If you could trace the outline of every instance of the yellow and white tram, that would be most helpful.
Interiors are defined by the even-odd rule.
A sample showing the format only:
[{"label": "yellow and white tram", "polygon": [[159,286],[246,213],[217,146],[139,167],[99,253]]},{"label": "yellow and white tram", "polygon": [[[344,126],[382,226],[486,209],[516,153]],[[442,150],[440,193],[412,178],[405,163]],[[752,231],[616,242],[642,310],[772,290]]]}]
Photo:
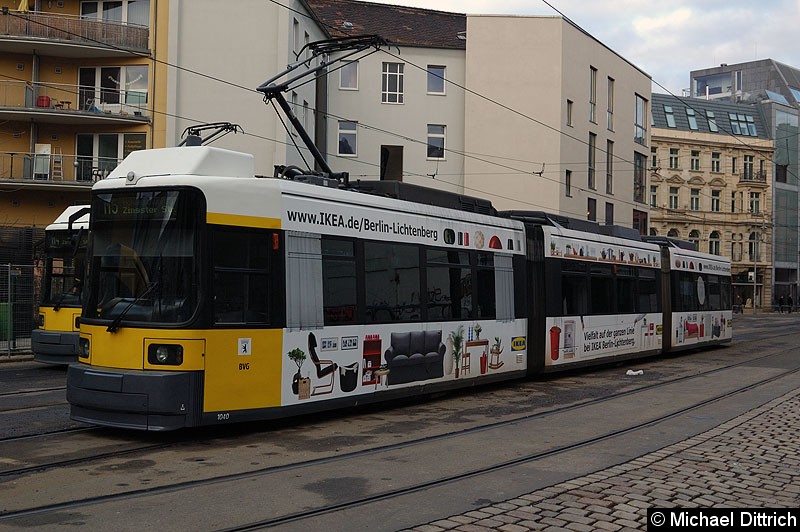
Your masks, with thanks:
[{"label": "yellow and white tram", "polygon": [[[319,177],[321,184],[255,176],[252,156],[204,146],[135,151],[93,189],[89,269],[82,317],[79,362],[68,370],[68,395],[73,419],[111,426],[156,430],[281,417],[531,375],[535,373],[663,352],[671,346],[716,342],[731,340],[730,296],[730,269],[723,259],[600,231],[598,225],[536,213],[494,213],[489,202],[396,184],[363,186],[361,191],[333,186]],[[715,261],[674,282],[680,292],[678,324],[699,323],[706,327],[671,340],[676,319],[672,316],[670,266],[677,261]],[[401,199],[376,194],[388,186]]]},{"label": "yellow and white tram", "polygon": [[81,296],[85,267],[89,220],[89,205],[78,205],[68,207],[50,224],[45,229],[44,252],[41,292],[36,327],[31,334],[31,344],[34,360],[45,363],[64,365],[77,361],[79,330],[79,319],[81,311]]}]

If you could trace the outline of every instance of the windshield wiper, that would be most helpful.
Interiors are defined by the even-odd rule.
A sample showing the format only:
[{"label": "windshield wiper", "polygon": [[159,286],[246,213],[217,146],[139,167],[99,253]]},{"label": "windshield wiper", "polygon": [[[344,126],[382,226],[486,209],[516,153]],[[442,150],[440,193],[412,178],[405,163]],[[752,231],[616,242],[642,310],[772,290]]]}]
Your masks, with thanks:
[{"label": "windshield wiper", "polygon": [[115,332],[118,328],[125,314],[136,304],[141,301],[153,291],[159,284],[159,282],[154,282],[148,286],[148,287],[143,293],[128,303],[126,307],[114,318],[107,328],[107,332]]}]

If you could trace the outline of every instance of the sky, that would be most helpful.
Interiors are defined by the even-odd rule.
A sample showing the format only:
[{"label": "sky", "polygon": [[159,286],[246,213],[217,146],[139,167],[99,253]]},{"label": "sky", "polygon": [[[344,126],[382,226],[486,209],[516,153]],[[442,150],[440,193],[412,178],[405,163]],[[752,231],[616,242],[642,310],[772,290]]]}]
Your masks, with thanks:
[{"label": "sky", "polygon": [[797,26],[800,21],[800,0],[669,0],[660,2],[652,0],[546,0],[479,0],[370,0],[376,2],[471,14],[554,15],[562,14],[621,56],[651,76],[653,83],[653,92],[680,95],[688,88],[690,71],[718,66],[723,63],[732,64],[762,59],[771,59],[800,69],[800,48],[797,44]]}]

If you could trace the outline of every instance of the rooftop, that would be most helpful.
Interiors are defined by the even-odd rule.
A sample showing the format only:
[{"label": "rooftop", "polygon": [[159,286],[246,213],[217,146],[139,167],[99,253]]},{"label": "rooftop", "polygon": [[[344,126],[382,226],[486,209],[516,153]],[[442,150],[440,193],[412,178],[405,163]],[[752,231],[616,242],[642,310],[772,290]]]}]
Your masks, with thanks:
[{"label": "rooftop", "polygon": [[[728,136],[733,135],[739,138],[755,138],[766,139],[770,137],[764,122],[760,105],[730,103],[718,100],[711,100],[652,93],[652,115],[654,128],[660,129],[682,131],[692,131],[700,133],[708,133]],[[674,122],[674,127],[668,122],[667,109],[671,109]],[[696,120],[696,128],[690,127],[690,118],[692,112]],[[709,118],[717,125],[717,131],[712,130]],[[712,117],[707,116],[709,112],[713,113]],[[742,128],[746,125],[746,133]],[[736,116],[735,120],[730,117]]]},{"label": "rooftop", "polygon": [[425,9],[372,3],[354,0],[305,0],[309,7],[323,25],[326,32],[332,37],[377,34],[394,45],[403,46],[455,49],[466,49],[466,42],[458,36],[466,31],[466,15]]}]

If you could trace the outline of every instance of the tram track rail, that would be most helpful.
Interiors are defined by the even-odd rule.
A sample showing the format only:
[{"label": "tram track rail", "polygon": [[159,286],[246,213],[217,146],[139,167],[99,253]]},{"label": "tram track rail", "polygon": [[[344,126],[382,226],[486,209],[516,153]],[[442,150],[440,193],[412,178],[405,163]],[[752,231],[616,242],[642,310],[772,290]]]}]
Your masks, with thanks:
[{"label": "tram track rail", "polygon": [[[348,453],[253,470],[139,489],[30,508],[22,510],[0,513],[0,521],[100,504],[124,501],[131,498],[178,492],[221,483],[263,478],[288,472],[405,449],[421,446],[444,440],[468,436],[480,432],[502,429],[514,425],[599,405],[605,402],[632,396],[694,379],[701,380],[720,372],[755,363],[783,353],[786,348],[778,347],[753,357],[697,373],[629,389],[606,396],[469,428]],[[755,388],[769,384],[799,371],[795,368],[686,406],[664,415],[601,435],[489,465],[391,490],[386,490],[363,497],[258,521],[234,527],[229,530],[250,530],[283,524],[314,517],[419,491],[546,458],[627,434],[654,425]],[[101,456],[58,462],[4,472],[0,479],[13,475],[41,472],[52,468],[82,465],[111,457],[129,455],[154,449],[164,449],[184,441],[159,444],[145,448],[106,453]]]},{"label": "tram track rail", "polygon": [[590,446],[608,440],[632,433],[677,417],[760,386],[764,386],[784,377],[800,372],[800,368],[796,368],[727,393],[719,395],[678,410],[667,415],[657,417],[647,422],[638,424],[602,435],[555,448],[484,467],[414,485],[387,491],[341,503],[317,508],[275,518],[262,520],[224,529],[225,532],[236,532],[262,529],[357,507],[366,504],[379,502],[392,498],[495,472]]}]

